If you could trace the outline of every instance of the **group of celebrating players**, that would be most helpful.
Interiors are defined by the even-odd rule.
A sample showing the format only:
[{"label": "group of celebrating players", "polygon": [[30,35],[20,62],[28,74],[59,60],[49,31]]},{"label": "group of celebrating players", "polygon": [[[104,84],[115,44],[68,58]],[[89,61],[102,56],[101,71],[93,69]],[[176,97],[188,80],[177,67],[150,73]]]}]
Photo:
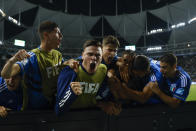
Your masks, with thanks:
[{"label": "group of celebrating players", "polygon": [[63,36],[57,24],[50,21],[46,21],[41,23],[38,29],[41,42],[39,47],[28,52],[24,49],[20,50],[6,62],[1,72],[0,85],[0,115],[4,118],[7,114],[8,110],[38,110],[53,109],[57,115],[64,113],[71,109],[93,108],[97,107],[111,115],[119,115],[122,109],[123,104],[135,105],[140,104],[150,104],[165,103],[171,107],[176,107],[185,101],[189,93],[191,82],[191,78],[181,67],[177,66],[177,57],[173,54],[169,53],[161,56],[159,60],[154,60],[143,55],[139,55],[131,51],[124,51],[121,57],[116,56],[120,44],[117,38],[110,35],[103,38],[102,42],[95,40],[87,40],[84,44],[81,56],[77,58],[64,61],[61,53],[56,50],[60,45]]}]

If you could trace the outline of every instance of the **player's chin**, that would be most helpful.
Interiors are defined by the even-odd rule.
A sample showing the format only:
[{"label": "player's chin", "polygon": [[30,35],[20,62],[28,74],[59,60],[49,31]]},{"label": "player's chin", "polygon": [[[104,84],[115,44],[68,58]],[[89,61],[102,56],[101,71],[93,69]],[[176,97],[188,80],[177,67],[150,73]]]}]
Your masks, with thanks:
[{"label": "player's chin", "polygon": [[12,91],[16,89],[15,86],[7,86],[8,90]]}]

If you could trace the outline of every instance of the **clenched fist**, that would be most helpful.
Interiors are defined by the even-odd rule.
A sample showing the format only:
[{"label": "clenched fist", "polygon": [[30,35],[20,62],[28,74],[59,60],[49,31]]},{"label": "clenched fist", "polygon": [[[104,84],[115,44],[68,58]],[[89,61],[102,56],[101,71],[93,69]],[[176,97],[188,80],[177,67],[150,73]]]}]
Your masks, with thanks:
[{"label": "clenched fist", "polygon": [[71,84],[70,84],[72,91],[73,89],[74,94],[79,95],[83,94],[82,93],[82,88],[80,82],[71,82]]},{"label": "clenched fist", "polygon": [[21,50],[19,50],[11,59],[10,57],[10,61],[14,63],[18,61],[21,61],[25,59],[30,57],[30,55],[23,49]]}]

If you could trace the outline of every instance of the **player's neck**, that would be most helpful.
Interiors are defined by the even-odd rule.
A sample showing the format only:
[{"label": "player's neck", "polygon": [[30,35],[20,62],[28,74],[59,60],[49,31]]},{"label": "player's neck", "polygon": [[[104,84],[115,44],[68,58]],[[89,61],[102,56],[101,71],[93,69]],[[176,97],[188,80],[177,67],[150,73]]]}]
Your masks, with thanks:
[{"label": "player's neck", "polygon": [[177,70],[176,69],[171,73],[170,78],[175,78],[176,76]]},{"label": "player's neck", "polygon": [[52,49],[49,47],[48,47],[46,42],[42,41],[40,46],[41,50],[42,50],[46,52],[50,52]]}]

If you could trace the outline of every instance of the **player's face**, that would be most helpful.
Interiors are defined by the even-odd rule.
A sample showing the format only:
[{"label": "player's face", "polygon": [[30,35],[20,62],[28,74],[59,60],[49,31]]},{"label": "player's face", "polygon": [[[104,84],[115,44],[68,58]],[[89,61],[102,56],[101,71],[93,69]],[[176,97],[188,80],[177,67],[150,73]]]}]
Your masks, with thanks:
[{"label": "player's face", "polygon": [[21,81],[21,77],[19,75],[15,75],[17,76],[14,76],[8,79],[5,79],[5,80],[7,84],[7,88],[12,91],[17,89],[19,86]]},{"label": "player's face", "polygon": [[126,54],[122,55],[124,56],[118,58],[118,60],[116,64],[120,67],[128,66],[132,58],[130,55]]},{"label": "player's face", "polygon": [[61,41],[63,37],[59,28],[57,27],[51,32],[47,33],[47,47],[48,45],[50,49],[54,49],[59,48]]},{"label": "player's face", "polygon": [[83,60],[82,64],[86,71],[91,74],[96,72],[98,66],[101,62],[102,58],[102,51],[101,47],[91,46],[89,46],[85,48],[82,54],[82,58]]},{"label": "player's face", "polygon": [[106,63],[106,64],[110,64],[112,61],[115,55],[116,57],[117,53],[118,47],[114,45],[110,44],[106,44],[108,45],[103,46],[103,58]]},{"label": "player's face", "polygon": [[169,65],[169,64],[164,62],[160,62],[160,72],[161,72],[163,76],[168,77],[172,77],[174,72],[175,72],[175,66],[173,66],[173,67]]}]

